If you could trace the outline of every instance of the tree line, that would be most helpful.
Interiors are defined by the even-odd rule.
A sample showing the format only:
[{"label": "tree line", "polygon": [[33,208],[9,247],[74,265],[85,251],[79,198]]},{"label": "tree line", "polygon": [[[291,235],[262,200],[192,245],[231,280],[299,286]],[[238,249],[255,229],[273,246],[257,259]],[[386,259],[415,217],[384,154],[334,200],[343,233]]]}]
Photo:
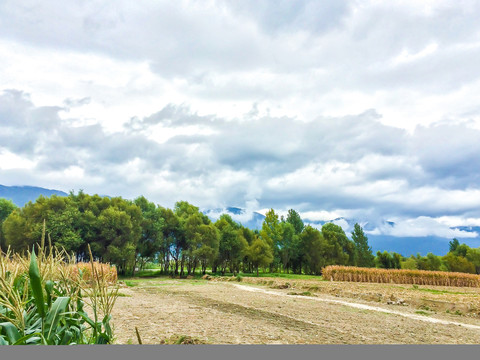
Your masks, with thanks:
[{"label": "tree line", "polygon": [[260,230],[252,230],[236,222],[227,214],[222,214],[217,221],[213,222],[195,206],[185,201],[178,201],[172,209],[156,205],[142,196],[132,201],[117,197],[113,198],[87,195],[81,190],[78,194],[70,193],[68,197],[52,196],[48,198],[42,196],[19,209],[8,200],[0,199],[0,247],[5,251],[7,247],[19,252],[29,249],[40,239],[45,219],[47,235],[51,243],[75,254],[79,261],[87,258],[89,245],[95,258],[101,261],[115,264],[120,274],[135,273],[135,269],[144,267],[149,262],[157,263],[164,274],[187,275],[200,271],[204,274],[209,268],[214,272],[236,274],[240,272],[258,273],[260,269],[273,272],[320,275],[323,267],[330,265],[348,265],[364,267],[409,268],[480,273],[480,249],[472,249],[455,239],[450,243],[451,251],[443,258],[430,253],[424,257],[419,255],[406,258],[397,253],[377,252],[375,257],[360,224],[355,224],[350,240],[341,227],[332,223],[325,223],[320,230],[305,224],[297,211],[290,209],[286,217],[280,216],[272,209],[268,211]]}]

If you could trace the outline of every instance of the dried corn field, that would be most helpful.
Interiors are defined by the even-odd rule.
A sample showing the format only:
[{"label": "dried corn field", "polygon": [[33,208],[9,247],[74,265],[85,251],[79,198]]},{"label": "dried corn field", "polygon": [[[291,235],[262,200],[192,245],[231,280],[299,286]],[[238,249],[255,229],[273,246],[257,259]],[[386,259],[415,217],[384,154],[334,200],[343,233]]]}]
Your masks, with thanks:
[{"label": "dried corn field", "polygon": [[372,283],[387,283],[406,284],[425,285],[444,286],[467,287],[480,287],[480,275],[454,272],[430,271],[399,269],[389,269],[365,268],[346,266],[339,266],[335,265],[325,267],[322,272],[324,278],[328,280],[335,281],[367,282]]}]

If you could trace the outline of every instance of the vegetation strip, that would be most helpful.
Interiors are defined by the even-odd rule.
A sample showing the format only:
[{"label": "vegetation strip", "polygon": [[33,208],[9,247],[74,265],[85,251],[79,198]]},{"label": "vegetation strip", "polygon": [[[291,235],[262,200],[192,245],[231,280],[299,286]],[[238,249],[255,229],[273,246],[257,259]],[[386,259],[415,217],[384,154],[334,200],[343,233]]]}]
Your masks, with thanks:
[{"label": "vegetation strip", "polygon": [[384,283],[410,284],[421,285],[450,286],[465,287],[480,287],[480,275],[454,272],[431,271],[400,269],[384,269],[366,268],[347,266],[330,265],[323,269],[323,278],[328,280],[335,281],[369,282]]},{"label": "vegetation strip", "polygon": [[379,307],[340,300],[328,299],[316,297],[308,297],[301,295],[288,295],[284,293],[275,291],[258,288],[237,284],[231,284],[240,289],[253,292],[261,292],[265,294],[280,296],[285,296],[324,302],[344,305],[360,309],[367,310],[382,312],[397,315],[415,320],[417,320],[445,325],[453,325],[462,326],[471,329],[480,330],[480,326],[476,325],[468,324],[433,318],[428,318],[424,316],[410,314],[393,310],[386,309]]}]

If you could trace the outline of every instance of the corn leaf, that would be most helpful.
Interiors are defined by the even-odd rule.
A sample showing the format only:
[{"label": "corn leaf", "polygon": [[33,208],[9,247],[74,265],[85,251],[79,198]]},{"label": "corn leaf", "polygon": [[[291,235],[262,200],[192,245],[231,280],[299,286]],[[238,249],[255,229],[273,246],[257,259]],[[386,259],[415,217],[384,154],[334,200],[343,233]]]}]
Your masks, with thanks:
[{"label": "corn leaf", "polygon": [[6,336],[7,340],[12,344],[16,342],[21,336],[21,335],[18,331],[18,330],[12,323],[8,322],[3,322],[5,323],[0,323],[1,333]]},{"label": "corn leaf", "polygon": [[36,256],[34,250],[32,250],[30,265],[29,270],[30,282],[36,305],[39,313],[43,319],[45,315],[45,306],[43,294],[42,284],[39,270]]},{"label": "corn leaf", "polygon": [[52,296],[54,286],[54,282],[50,280],[47,280],[45,284],[45,288],[47,297],[47,304],[49,308],[51,306]]},{"label": "corn leaf", "polygon": [[16,341],[13,345],[32,344],[39,344],[39,343],[47,345],[46,344],[46,343],[43,338],[43,337],[40,333],[36,332],[22,337]]},{"label": "corn leaf", "polygon": [[9,343],[5,340],[4,336],[0,335],[0,345],[9,345]]},{"label": "corn leaf", "polygon": [[51,338],[56,332],[55,330],[63,314],[66,312],[70,299],[69,297],[58,297],[52,305],[45,318],[44,333],[48,342]]}]

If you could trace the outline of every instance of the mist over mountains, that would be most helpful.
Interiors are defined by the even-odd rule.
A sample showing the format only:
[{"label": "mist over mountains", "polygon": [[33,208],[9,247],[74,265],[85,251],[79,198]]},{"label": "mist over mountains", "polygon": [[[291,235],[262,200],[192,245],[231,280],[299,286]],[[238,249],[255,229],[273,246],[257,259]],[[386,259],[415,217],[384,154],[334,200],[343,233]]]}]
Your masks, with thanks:
[{"label": "mist over mountains", "polygon": [[[388,220],[376,220],[378,223],[361,221],[357,219],[349,219],[342,217],[329,220],[312,220],[307,218],[303,218],[304,223],[320,229],[326,223],[331,222],[341,226],[349,238],[351,238],[351,232],[355,223],[358,222],[363,228],[368,237],[370,245],[375,254],[378,251],[393,251],[406,256],[419,253],[423,256],[430,252],[439,255],[445,255],[448,251],[450,238],[439,236],[396,236],[379,233],[379,226],[383,229],[388,228],[395,228],[396,223]],[[5,198],[10,200],[18,206],[22,207],[29,201],[34,201],[41,195],[48,197],[52,195],[65,196],[69,196],[65,192],[58,190],[32,186],[8,186],[0,185],[0,198]],[[227,214],[231,216],[233,220],[251,229],[261,229],[265,215],[251,209],[245,209],[238,207],[224,207],[226,208],[204,209],[201,211],[213,221],[215,221],[223,214]],[[478,235],[480,232],[480,226],[459,226],[450,228],[456,230],[472,234],[471,238],[460,239],[460,242],[464,242],[471,247],[480,247],[480,239]]]}]

